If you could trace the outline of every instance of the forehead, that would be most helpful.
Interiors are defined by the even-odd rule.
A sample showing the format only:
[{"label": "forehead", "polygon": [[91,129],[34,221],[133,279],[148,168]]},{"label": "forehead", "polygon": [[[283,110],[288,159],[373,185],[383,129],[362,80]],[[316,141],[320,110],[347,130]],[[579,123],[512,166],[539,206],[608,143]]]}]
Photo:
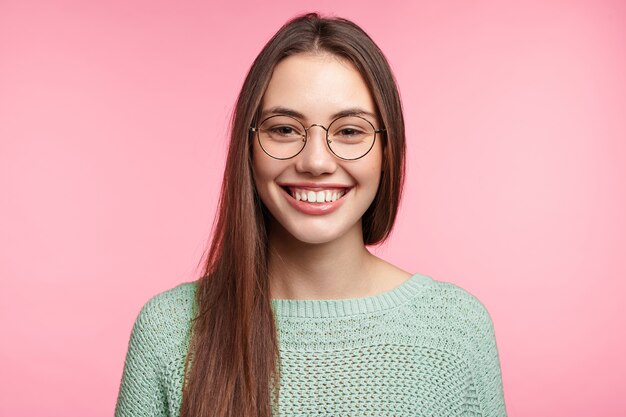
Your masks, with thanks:
[{"label": "forehead", "polygon": [[370,113],[376,113],[376,107],[370,91],[365,81],[354,65],[344,59],[328,53],[316,54],[295,54],[277,63],[261,103],[262,112],[274,107],[288,108],[303,114],[309,119],[319,120],[347,109],[358,108]]}]

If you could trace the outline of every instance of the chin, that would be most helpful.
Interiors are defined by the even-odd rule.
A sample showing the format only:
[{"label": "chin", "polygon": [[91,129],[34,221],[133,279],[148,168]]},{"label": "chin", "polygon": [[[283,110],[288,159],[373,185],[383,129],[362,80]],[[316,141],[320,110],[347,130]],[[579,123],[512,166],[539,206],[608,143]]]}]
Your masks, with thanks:
[{"label": "chin", "polygon": [[339,228],[336,225],[334,228],[332,224],[324,223],[318,225],[307,222],[301,222],[303,223],[281,225],[282,233],[299,242],[312,245],[327,244],[341,239],[347,237],[357,231],[360,232],[360,222],[349,227]]},{"label": "chin", "polygon": [[338,239],[340,237],[335,235],[318,234],[312,233],[310,234],[292,234],[293,238],[302,243],[314,245],[324,244],[332,242]]}]

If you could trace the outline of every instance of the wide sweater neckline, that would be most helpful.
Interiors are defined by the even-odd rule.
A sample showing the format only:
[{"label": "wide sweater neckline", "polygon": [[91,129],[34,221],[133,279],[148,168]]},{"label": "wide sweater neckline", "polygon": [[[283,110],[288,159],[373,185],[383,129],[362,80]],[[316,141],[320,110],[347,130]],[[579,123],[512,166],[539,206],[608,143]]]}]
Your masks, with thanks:
[{"label": "wide sweater neckline", "polygon": [[316,299],[272,299],[271,303],[276,317],[329,318],[351,316],[355,315],[373,313],[395,308],[409,300],[422,290],[425,285],[432,281],[431,277],[416,273],[397,287],[382,293],[366,297],[343,299],[330,299],[326,300]]}]

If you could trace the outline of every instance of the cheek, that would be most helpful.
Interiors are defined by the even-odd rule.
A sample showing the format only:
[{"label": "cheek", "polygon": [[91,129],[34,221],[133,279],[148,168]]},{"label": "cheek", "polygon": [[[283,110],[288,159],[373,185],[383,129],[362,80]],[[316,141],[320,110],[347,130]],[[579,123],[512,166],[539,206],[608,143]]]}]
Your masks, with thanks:
[{"label": "cheek", "polygon": [[268,156],[261,150],[254,148],[252,158],[252,168],[253,180],[258,194],[263,202],[267,205],[269,205],[268,199],[275,198],[278,189],[272,185],[275,184],[278,177],[284,169],[283,164],[279,161],[273,159]]},{"label": "cheek", "polygon": [[379,147],[374,154],[373,154],[369,164],[368,163],[367,172],[368,184],[371,184],[373,188],[375,188],[374,192],[376,191],[379,185],[381,177],[382,169],[382,164],[383,158],[382,151]]},{"label": "cheek", "polygon": [[253,148],[252,159],[253,178],[257,188],[262,187],[265,182],[271,175],[271,171],[272,167],[268,160],[265,154],[259,149],[257,149],[257,145]]}]

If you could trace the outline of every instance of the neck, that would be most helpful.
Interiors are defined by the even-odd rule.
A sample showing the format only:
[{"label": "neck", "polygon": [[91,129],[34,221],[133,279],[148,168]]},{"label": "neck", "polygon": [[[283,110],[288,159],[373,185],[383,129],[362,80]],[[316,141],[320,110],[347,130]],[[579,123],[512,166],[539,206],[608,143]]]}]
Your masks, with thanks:
[{"label": "neck", "polygon": [[269,237],[268,269],[272,299],[337,299],[363,297],[372,293],[375,284],[371,274],[373,267],[377,262],[377,258],[366,249],[363,240],[360,224],[349,232],[332,242],[317,244],[304,243],[296,239],[280,227],[273,227]]}]

